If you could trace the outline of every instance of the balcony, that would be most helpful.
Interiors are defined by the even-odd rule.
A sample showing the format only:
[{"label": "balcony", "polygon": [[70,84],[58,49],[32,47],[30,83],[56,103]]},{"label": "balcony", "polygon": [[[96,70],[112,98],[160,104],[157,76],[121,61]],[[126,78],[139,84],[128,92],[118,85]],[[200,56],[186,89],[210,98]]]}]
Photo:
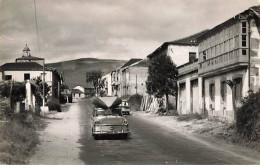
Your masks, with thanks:
[{"label": "balcony", "polygon": [[235,69],[242,66],[247,66],[248,64],[248,55],[242,55],[242,49],[237,49],[230,52],[222,54],[218,56],[199,63],[199,69],[198,71],[199,75],[205,75],[210,74],[219,73],[222,71],[229,71],[233,69]]},{"label": "balcony", "polygon": [[199,70],[198,69],[198,60],[194,61],[196,62],[190,62],[185,64],[178,67],[178,72],[179,76],[184,75],[191,72]]}]

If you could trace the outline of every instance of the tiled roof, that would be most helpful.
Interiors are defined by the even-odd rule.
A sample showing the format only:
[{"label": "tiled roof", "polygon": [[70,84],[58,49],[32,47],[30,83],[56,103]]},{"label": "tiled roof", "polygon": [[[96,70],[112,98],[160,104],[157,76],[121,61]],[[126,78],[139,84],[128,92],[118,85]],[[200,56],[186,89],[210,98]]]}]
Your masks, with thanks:
[{"label": "tiled roof", "polygon": [[165,43],[170,44],[185,45],[193,45],[197,46],[199,42],[197,39],[208,31],[209,30],[204,30],[200,32],[189,36],[187,37],[172,41],[168,42]]},{"label": "tiled roof", "polygon": [[[25,70],[32,71],[41,71],[43,70],[43,66],[35,62],[16,62],[12,63],[8,63],[4,64],[1,66],[0,67],[0,71],[5,71],[9,70],[18,71],[27,71]],[[47,67],[45,67],[45,70],[51,70],[51,68]]]},{"label": "tiled roof", "polygon": [[16,59],[16,61],[19,60],[43,60],[45,59],[33,56],[23,56],[21,57]]},{"label": "tiled roof", "polygon": [[256,6],[254,6],[248,9],[251,10],[255,13],[256,16],[260,17],[260,5]]},{"label": "tiled roof", "polygon": [[160,53],[165,49],[167,48],[169,44],[177,45],[181,45],[186,46],[186,45],[193,46],[198,46],[199,42],[200,42],[199,38],[208,32],[210,30],[204,30],[200,32],[189,36],[181,39],[175,40],[173,41],[165,42],[158,48],[152,53],[147,56],[147,58],[151,58],[155,55]]},{"label": "tiled roof", "polygon": [[149,67],[151,61],[150,60],[146,58],[147,59],[144,59],[132,65],[132,67]]},{"label": "tiled roof", "polygon": [[143,60],[141,59],[130,59],[129,61],[124,64],[121,68],[123,68],[133,64],[133,63]]},{"label": "tiled roof", "polygon": [[210,36],[214,35],[217,32],[219,32],[223,30],[224,28],[234,24],[235,23],[239,22],[240,18],[240,15],[247,15],[251,9],[255,15],[255,16],[260,17],[260,4],[259,6],[255,6],[251,7],[248,9],[242,12],[220,24],[219,24],[208,31],[197,39],[200,41],[201,41],[209,37]]}]

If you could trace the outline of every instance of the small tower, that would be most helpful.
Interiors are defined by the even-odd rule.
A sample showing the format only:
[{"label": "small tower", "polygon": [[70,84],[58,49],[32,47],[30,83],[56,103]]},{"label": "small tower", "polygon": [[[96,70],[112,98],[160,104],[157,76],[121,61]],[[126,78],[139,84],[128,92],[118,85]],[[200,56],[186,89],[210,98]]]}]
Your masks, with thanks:
[{"label": "small tower", "polygon": [[32,56],[30,54],[30,50],[28,46],[27,47],[27,43],[23,50],[23,57],[28,56]]}]

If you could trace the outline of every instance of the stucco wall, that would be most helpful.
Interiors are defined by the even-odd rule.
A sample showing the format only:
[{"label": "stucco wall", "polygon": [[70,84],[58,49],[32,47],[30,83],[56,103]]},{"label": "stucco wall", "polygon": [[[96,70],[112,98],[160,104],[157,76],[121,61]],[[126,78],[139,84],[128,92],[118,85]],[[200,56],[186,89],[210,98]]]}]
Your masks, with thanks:
[{"label": "stucco wall", "polygon": [[196,58],[198,58],[198,47],[196,46],[187,46],[173,45],[169,45],[168,48],[167,55],[171,57],[174,63],[178,66],[179,66],[188,62],[189,62],[189,52],[195,52],[196,54]]},{"label": "stucco wall", "polygon": [[[196,86],[191,83],[194,80],[198,80],[198,74],[195,72],[179,77],[179,78],[177,82],[178,88],[178,97],[177,101],[178,113],[181,114],[200,113],[201,113],[200,107],[199,106],[201,97],[199,97],[199,88],[201,84],[201,83],[198,82]],[[194,98],[199,100],[196,106],[192,106],[193,99]],[[181,84],[184,85],[186,86],[181,89],[180,87]],[[194,90],[193,95],[191,92],[193,88]],[[194,108],[194,110],[191,110],[191,108]],[[192,98],[191,95],[195,96]]]},{"label": "stucco wall", "polygon": [[[24,80],[24,74],[30,73],[30,79],[36,78],[40,76],[44,72],[42,71],[4,71],[5,75],[12,75],[12,79],[15,81],[19,82],[23,82]],[[52,86],[52,72],[50,71],[45,71],[45,82],[50,86]]]},{"label": "stucco wall", "polygon": [[101,77],[103,78],[100,79],[105,79],[105,85],[107,86],[105,86],[107,89],[107,94],[108,96],[112,96],[112,78],[111,73],[109,73],[107,74]]},{"label": "stucco wall", "polygon": [[[223,117],[229,120],[233,120],[234,116],[232,104],[232,93],[231,89],[228,85],[226,86],[227,90],[226,95],[226,109],[221,108],[221,98],[220,87],[221,81],[226,80],[231,80],[237,77],[241,76],[242,78],[242,95],[244,98],[247,94],[248,90],[248,84],[247,80],[248,78],[248,74],[247,69],[241,69],[243,70],[239,70],[230,72],[216,76],[205,79],[205,109],[209,116],[210,117],[214,116]],[[209,90],[209,85],[214,82],[215,84],[215,101],[211,102]],[[214,104],[215,102],[214,109],[215,110],[211,110],[210,105],[210,104]]]},{"label": "stucco wall", "polygon": [[137,80],[137,93],[143,95],[147,94],[146,93],[146,82],[148,75],[148,67],[129,67],[129,86],[128,93],[129,95],[133,95],[136,94],[136,78]]}]

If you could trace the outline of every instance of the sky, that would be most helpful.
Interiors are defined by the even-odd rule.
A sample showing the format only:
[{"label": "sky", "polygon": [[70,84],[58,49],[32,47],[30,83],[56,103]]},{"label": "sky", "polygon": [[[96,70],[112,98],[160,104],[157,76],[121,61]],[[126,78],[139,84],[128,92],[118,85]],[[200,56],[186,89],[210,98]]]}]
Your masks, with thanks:
[{"label": "sky", "polygon": [[31,56],[43,57],[49,63],[76,59],[81,58],[93,58],[127,60],[131,58],[144,58],[155,50],[167,41],[171,41],[188,36],[206,29],[210,29],[252,6],[260,5],[260,0],[72,0],[35,0],[37,17],[39,40],[39,46],[37,40],[35,12],[34,0],[0,0],[0,65],[7,62],[14,62],[16,58],[21,57],[23,53],[22,51],[27,43],[31,51]]}]

